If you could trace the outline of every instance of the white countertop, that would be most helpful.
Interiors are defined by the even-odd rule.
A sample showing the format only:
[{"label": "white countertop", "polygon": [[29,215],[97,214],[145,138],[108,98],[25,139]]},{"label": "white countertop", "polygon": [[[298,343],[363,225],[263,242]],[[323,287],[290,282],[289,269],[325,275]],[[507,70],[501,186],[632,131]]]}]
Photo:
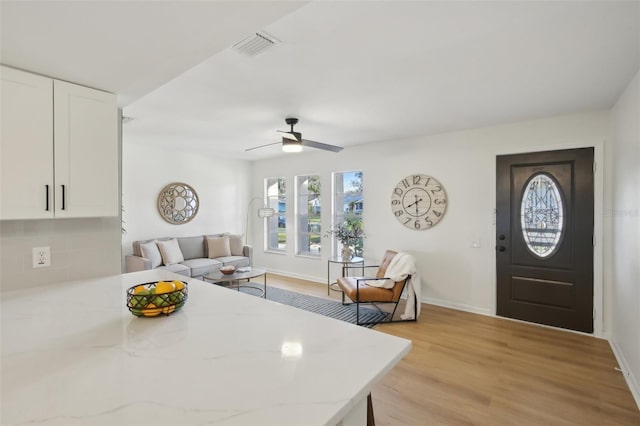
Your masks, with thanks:
[{"label": "white countertop", "polygon": [[[6,292],[1,294],[1,424],[116,425],[193,425],[216,424],[251,425],[293,425],[336,424],[369,393],[373,385],[391,369],[411,348],[410,341],[385,334],[167,272],[156,270]],[[126,289],[133,285],[163,279],[183,279],[189,283],[189,298],[183,309],[167,317],[135,318],[126,308]]]}]

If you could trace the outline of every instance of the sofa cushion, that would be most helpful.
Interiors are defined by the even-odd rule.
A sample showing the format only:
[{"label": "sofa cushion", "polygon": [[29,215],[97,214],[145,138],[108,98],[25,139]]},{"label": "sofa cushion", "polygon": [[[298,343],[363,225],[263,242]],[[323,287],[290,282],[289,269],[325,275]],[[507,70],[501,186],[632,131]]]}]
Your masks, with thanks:
[{"label": "sofa cushion", "polygon": [[152,269],[157,267],[162,264],[162,257],[158,247],[155,241],[144,243],[139,244],[140,253],[140,257],[142,257],[150,260]]},{"label": "sofa cushion", "polygon": [[176,239],[172,239],[165,241],[156,241],[162,257],[164,265],[172,265],[184,261],[184,258]]},{"label": "sofa cushion", "polygon": [[199,258],[197,259],[192,259],[181,262],[181,264],[190,268],[192,277],[198,277],[203,276],[218,269],[223,266],[223,263],[217,260],[204,258]]},{"label": "sofa cushion", "polygon": [[179,263],[168,265],[160,267],[163,269],[169,270],[169,271],[190,277],[191,276],[191,272],[190,268],[186,266]]},{"label": "sofa cushion", "polygon": [[191,237],[177,238],[177,240],[184,258],[185,260],[201,258],[205,258],[204,249],[204,236],[198,236],[196,237]]},{"label": "sofa cushion", "polygon": [[220,257],[216,259],[224,264],[224,266],[232,265],[238,267],[245,267],[250,266],[249,259],[248,257],[240,256],[227,256],[223,257]]},{"label": "sofa cushion", "polygon": [[135,241],[132,243],[133,255],[141,257],[143,257],[140,248],[141,244],[143,244],[151,242],[164,241],[169,240],[173,237],[161,237],[163,238],[159,238],[144,240]]},{"label": "sofa cushion", "polygon": [[230,251],[232,256],[243,256],[243,245],[244,247],[243,240],[243,235],[237,235],[231,234],[227,236],[229,237]]},{"label": "sofa cushion", "polygon": [[219,238],[225,236],[225,234],[211,234],[209,235],[204,235],[205,240],[204,245],[205,254],[204,257],[207,258],[211,258],[211,256],[209,256],[208,245],[207,241],[205,241],[209,238]]},{"label": "sofa cushion", "polygon": [[207,237],[208,253],[208,258],[212,258],[211,259],[220,257],[229,256],[231,255],[230,245],[228,236],[224,236],[222,237]]}]

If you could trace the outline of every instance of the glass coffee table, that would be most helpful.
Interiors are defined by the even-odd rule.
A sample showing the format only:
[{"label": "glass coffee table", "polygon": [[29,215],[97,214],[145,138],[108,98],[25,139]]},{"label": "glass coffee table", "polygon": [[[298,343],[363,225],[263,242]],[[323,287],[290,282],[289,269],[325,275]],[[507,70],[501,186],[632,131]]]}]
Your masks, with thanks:
[{"label": "glass coffee table", "polygon": [[[255,267],[246,267],[242,268],[238,268],[233,274],[226,275],[218,270],[210,273],[203,276],[203,280],[207,280],[216,283],[220,283],[226,287],[231,288],[235,288],[239,291],[241,287],[246,287],[255,289],[261,291],[260,296],[266,299],[267,285],[266,269]],[[248,280],[262,276],[263,275],[264,283],[263,287],[259,287],[259,283],[253,283]],[[242,283],[245,279],[248,283]]]}]

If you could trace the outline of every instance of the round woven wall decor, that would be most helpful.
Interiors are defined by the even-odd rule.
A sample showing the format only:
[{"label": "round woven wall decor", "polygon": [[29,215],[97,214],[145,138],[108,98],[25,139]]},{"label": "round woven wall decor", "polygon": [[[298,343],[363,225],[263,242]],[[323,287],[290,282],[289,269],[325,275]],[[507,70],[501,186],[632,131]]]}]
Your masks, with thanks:
[{"label": "round woven wall decor", "polygon": [[198,212],[199,200],[196,191],[190,186],[184,183],[176,182],[164,187],[159,193],[157,203],[158,211],[164,220],[172,224],[183,224],[188,222],[194,218]]}]

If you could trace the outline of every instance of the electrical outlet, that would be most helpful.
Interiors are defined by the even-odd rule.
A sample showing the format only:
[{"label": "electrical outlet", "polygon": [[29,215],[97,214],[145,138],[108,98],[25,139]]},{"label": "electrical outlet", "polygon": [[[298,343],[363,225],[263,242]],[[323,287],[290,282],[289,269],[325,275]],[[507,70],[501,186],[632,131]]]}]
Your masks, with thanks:
[{"label": "electrical outlet", "polygon": [[38,268],[47,267],[51,265],[50,247],[39,247],[33,248],[33,268]]}]

